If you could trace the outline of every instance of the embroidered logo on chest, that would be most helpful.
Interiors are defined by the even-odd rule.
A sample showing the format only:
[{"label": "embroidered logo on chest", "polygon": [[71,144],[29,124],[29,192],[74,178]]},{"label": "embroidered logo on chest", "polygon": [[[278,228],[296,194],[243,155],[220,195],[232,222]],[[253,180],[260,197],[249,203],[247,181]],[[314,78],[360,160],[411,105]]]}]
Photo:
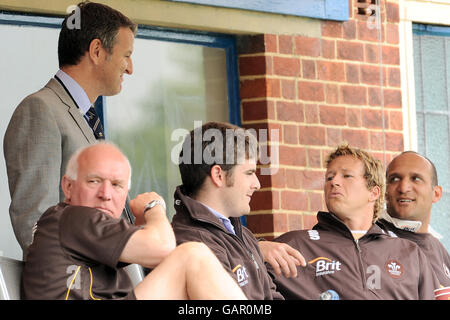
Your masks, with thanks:
[{"label": "embroidered logo on chest", "polygon": [[403,265],[399,262],[395,260],[388,260],[385,265],[385,269],[392,278],[397,279],[401,277],[404,273],[404,269]]}]

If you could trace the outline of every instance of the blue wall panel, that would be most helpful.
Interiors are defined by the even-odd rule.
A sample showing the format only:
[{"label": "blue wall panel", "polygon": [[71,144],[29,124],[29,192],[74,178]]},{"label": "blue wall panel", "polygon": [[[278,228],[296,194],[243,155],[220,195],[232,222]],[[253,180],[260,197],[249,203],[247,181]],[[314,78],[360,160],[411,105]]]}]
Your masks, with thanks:
[{"label": "blue wall panel", "polygon": [[349,17],[349,0],[168,0],[166,1],[182,2],[205,5],[222,7],[243,9],[247,10],[265,12],[298,16],[316,18],[330,20],[346,21]]}]

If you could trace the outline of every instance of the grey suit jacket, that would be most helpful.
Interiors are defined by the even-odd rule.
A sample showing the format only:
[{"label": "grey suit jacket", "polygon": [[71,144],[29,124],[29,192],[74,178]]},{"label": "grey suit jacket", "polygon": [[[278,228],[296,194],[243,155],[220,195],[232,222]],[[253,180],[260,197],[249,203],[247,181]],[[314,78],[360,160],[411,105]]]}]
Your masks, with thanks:
[{"label": "grey suit jacket", "polygon": [[15,235],[25,253],[32,240],[32,228],[43,213],[50,207],[64,200],[64,195],[60,186],[60,182],[70,156],[79,148],[96,142],[93,133],[70,96],[56,79],[51,79],[45,87],[25,98],[14,111],[4,137],[4,154],[6,163],[11,202],[9,209],[12,224]]}]

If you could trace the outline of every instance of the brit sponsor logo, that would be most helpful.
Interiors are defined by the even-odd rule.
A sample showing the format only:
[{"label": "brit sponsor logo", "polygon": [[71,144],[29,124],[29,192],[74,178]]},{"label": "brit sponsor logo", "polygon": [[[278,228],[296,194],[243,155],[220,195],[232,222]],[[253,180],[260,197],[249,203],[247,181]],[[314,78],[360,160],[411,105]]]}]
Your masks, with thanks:
[{"label": "brit sponsor logo", "polygon": [[238,283],[241,287],[247,285],[249,277],[245,267],[239,264],[240,265],[235,266],[235,268],[231,271],[236,274]]},{"label": "brit sponsor logo", "polygon": [[400,278],[404,273],[404,269],[403,265],[399,262],[395,260],[388,260],[385,265],[385,269],[392,278]]},{"label": "brit sponsor logo", "polygon": [[314,265],[316,270],[316,277],[335,273],[342,270],[341,268],[342,264],[340,261],[331,260],[331,259],[324,257],[318,257],[309,261],[308,260],[308,264]]}]

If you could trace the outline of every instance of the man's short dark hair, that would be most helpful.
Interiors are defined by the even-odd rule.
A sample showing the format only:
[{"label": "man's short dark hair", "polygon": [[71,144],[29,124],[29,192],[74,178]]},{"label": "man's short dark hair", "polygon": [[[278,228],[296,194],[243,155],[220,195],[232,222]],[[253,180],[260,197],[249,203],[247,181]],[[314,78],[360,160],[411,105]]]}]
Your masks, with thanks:
[{"label": "man's short dark hair", "polygon": [[244,163],[245,160],[252,159],[258,160],[258,154],[259,150],[256,135],[249,130],[245,130],[237,126],[228,123],[214,122],[208,122],[202,126],[194,129],[186,136],[179,157],[179,168],[183,186],[183,193],[189,196],[195,195],[203,184],[207,176],[211,175],[211,168],[215,165],[219,165],[226,173],[227,177],[231,176],[233,167],[238,164]]},{"label": "man's short dark hair", "polygon": [[68,24],[68,19],[74,14],[75,10],[64,19],[59,36],[58,47],[58,51],[59,67],[71,65],[77,65],[80,61],[81,57],[89,50],[90,43],[95,39],[99,39],[106,50],[111,54],[116,41],[116,37],[120,28],[124,27],[129,28],[135,35],[137,31],[137,25],[124,15],[118,11],[102,4],[85,1],[77,4],[77,9],[80,22],[79,29]]}]

